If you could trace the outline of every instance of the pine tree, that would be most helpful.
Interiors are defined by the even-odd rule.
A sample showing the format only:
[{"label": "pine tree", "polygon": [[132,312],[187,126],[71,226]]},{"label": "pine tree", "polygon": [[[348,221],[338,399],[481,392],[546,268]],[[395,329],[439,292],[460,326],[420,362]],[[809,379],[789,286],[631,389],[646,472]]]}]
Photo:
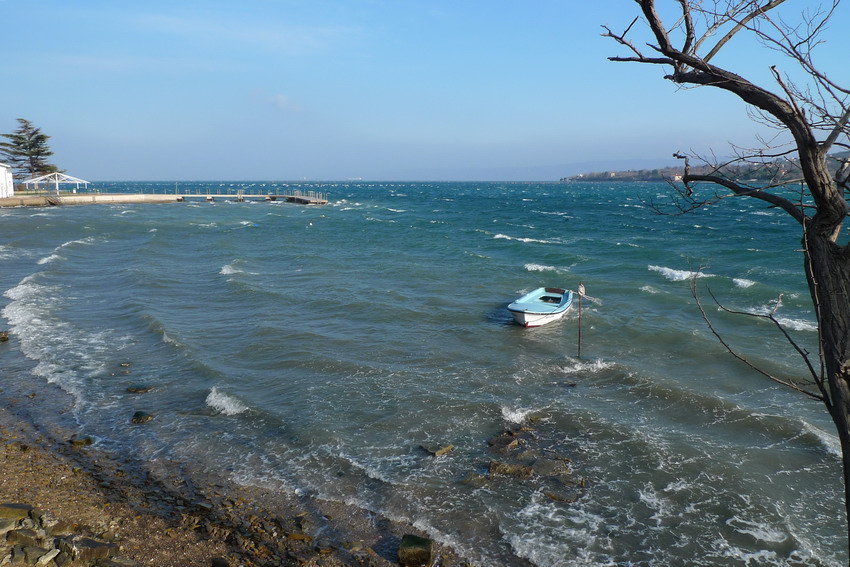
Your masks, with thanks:
[{"label": "pine tree", "polygon": [[46,158],[54,154],[49,148],[47,142],[50,136],[44,134],[27,119],[17,118],[20,126],[14,133],[0,135],[10,141],[0,143],[0,156],[12,166],[14,171],[19,175],[29,178],[57,171],[57,167],[47,162]]}]

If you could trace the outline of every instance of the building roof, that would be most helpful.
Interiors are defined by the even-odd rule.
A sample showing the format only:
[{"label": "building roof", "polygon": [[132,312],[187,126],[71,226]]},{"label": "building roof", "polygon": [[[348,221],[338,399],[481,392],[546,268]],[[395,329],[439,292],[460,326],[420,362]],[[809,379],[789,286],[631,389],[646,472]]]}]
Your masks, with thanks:
[{"label": "building roof", "polygon": [[24,181],[25,184],[29,184],[34,183],[34,184],[45,183],[63,183],[88,184],[88,181],[70,176],[66,174],[58,172],[51,173]]}]

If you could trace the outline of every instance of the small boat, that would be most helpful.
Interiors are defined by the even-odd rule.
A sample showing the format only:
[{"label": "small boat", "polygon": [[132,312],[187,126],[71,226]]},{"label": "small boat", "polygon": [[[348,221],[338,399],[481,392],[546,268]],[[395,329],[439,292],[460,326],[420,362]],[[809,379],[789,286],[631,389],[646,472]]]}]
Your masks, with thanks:
[{"label": "small boat", "polygon": [[562,288],[541,287],[522,296],[509,304],[507,308],[512,314],[516,322],[526,327],[536,327],[560,319],[568,310],[572,304],[573,292]]}]

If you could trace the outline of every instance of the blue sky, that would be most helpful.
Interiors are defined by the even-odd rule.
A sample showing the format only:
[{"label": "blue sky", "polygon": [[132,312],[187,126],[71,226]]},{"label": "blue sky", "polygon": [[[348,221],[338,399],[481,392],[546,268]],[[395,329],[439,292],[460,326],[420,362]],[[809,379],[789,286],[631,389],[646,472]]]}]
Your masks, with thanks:
[{"label": "blue sky", "polygon": [[[28,118],[50,136],[54,163],[72,175],[94,180],[335,180],[357,178],[376,180],[546,180],[591,170],[664,165],[676,150],[725,151],[729,142],[748,145],[760,129],[732,96],[706,89],[677,91],[658,68],[606,61],[623,50],[600,36],[602,24],[623,29],[637,13],[632,0],[542,0],[531,2],[500,0],[294,0],[190,1],[0,0],[4,86],[0,91],[0,132],[13,132],[18,117]],[[727,62],[758,74],[780,59],[774,54],[759,60],[755,46],[742,44]],[[835,58],[850,51],[847,38],[834,37],[822,52]]]}]

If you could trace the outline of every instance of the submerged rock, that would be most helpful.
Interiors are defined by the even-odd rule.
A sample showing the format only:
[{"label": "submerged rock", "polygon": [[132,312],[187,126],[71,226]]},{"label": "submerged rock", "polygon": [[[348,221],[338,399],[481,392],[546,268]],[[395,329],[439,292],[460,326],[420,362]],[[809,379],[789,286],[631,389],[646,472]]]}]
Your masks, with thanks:
[{"label": "submerged rock", "polygon": [[431,565],[432,557],[432,540],[427,538],[411,534],[405,534],[402,539],[398,552],[400,567],[421,567]]},{"label": "submerged rock", "polygon": [[143,424],[148,422],[152,420],[154,416],[145,412],[141,411],[136,411],[130,421],[134,424]]},{"label": "submerged rock", "polygon": [[423,444],[419,446],[428,453],[433,456],[438,457],[447,454],[455,449],[454,445]]},{"label": "submerged rock", "polygon": [[69,439],[68,443],[74,447],[79,448],[91,445],[93,442],[92,438],[87,436],[80,436],[74,435]]},{"label": "submerged rock", "polygon": [[495,451],[508,452],[515,450],[520,446],[520,440],[514,432],[505,431],[487,441],[489,446]]},{"label": "submerged rock", "polygon": [[544,458],[539,458],[533,463],[532,468],[534,473],[540,476],[557,477],[571,474],[571,470],[568,461]]},{"label": "submerged rock", "polygon": [[155,388],[152,386],[140,384],[136,384],[131,386],[126,389],[126,392],[136,394],[147,393],[153,390]]},{"label": "submerged rock", "polygon": [[0,342],[5,342],[9,340],[9,333],[6,331],[0,331]]},{"label": "submerged rock", "polygon": [[495,476],[504,476],[522,479],[528,479],[533,475],[533,471],[532,467],[527,465],[501,462],[495,461],[491,461],[489,467],[489,471],[491,478]]}]

